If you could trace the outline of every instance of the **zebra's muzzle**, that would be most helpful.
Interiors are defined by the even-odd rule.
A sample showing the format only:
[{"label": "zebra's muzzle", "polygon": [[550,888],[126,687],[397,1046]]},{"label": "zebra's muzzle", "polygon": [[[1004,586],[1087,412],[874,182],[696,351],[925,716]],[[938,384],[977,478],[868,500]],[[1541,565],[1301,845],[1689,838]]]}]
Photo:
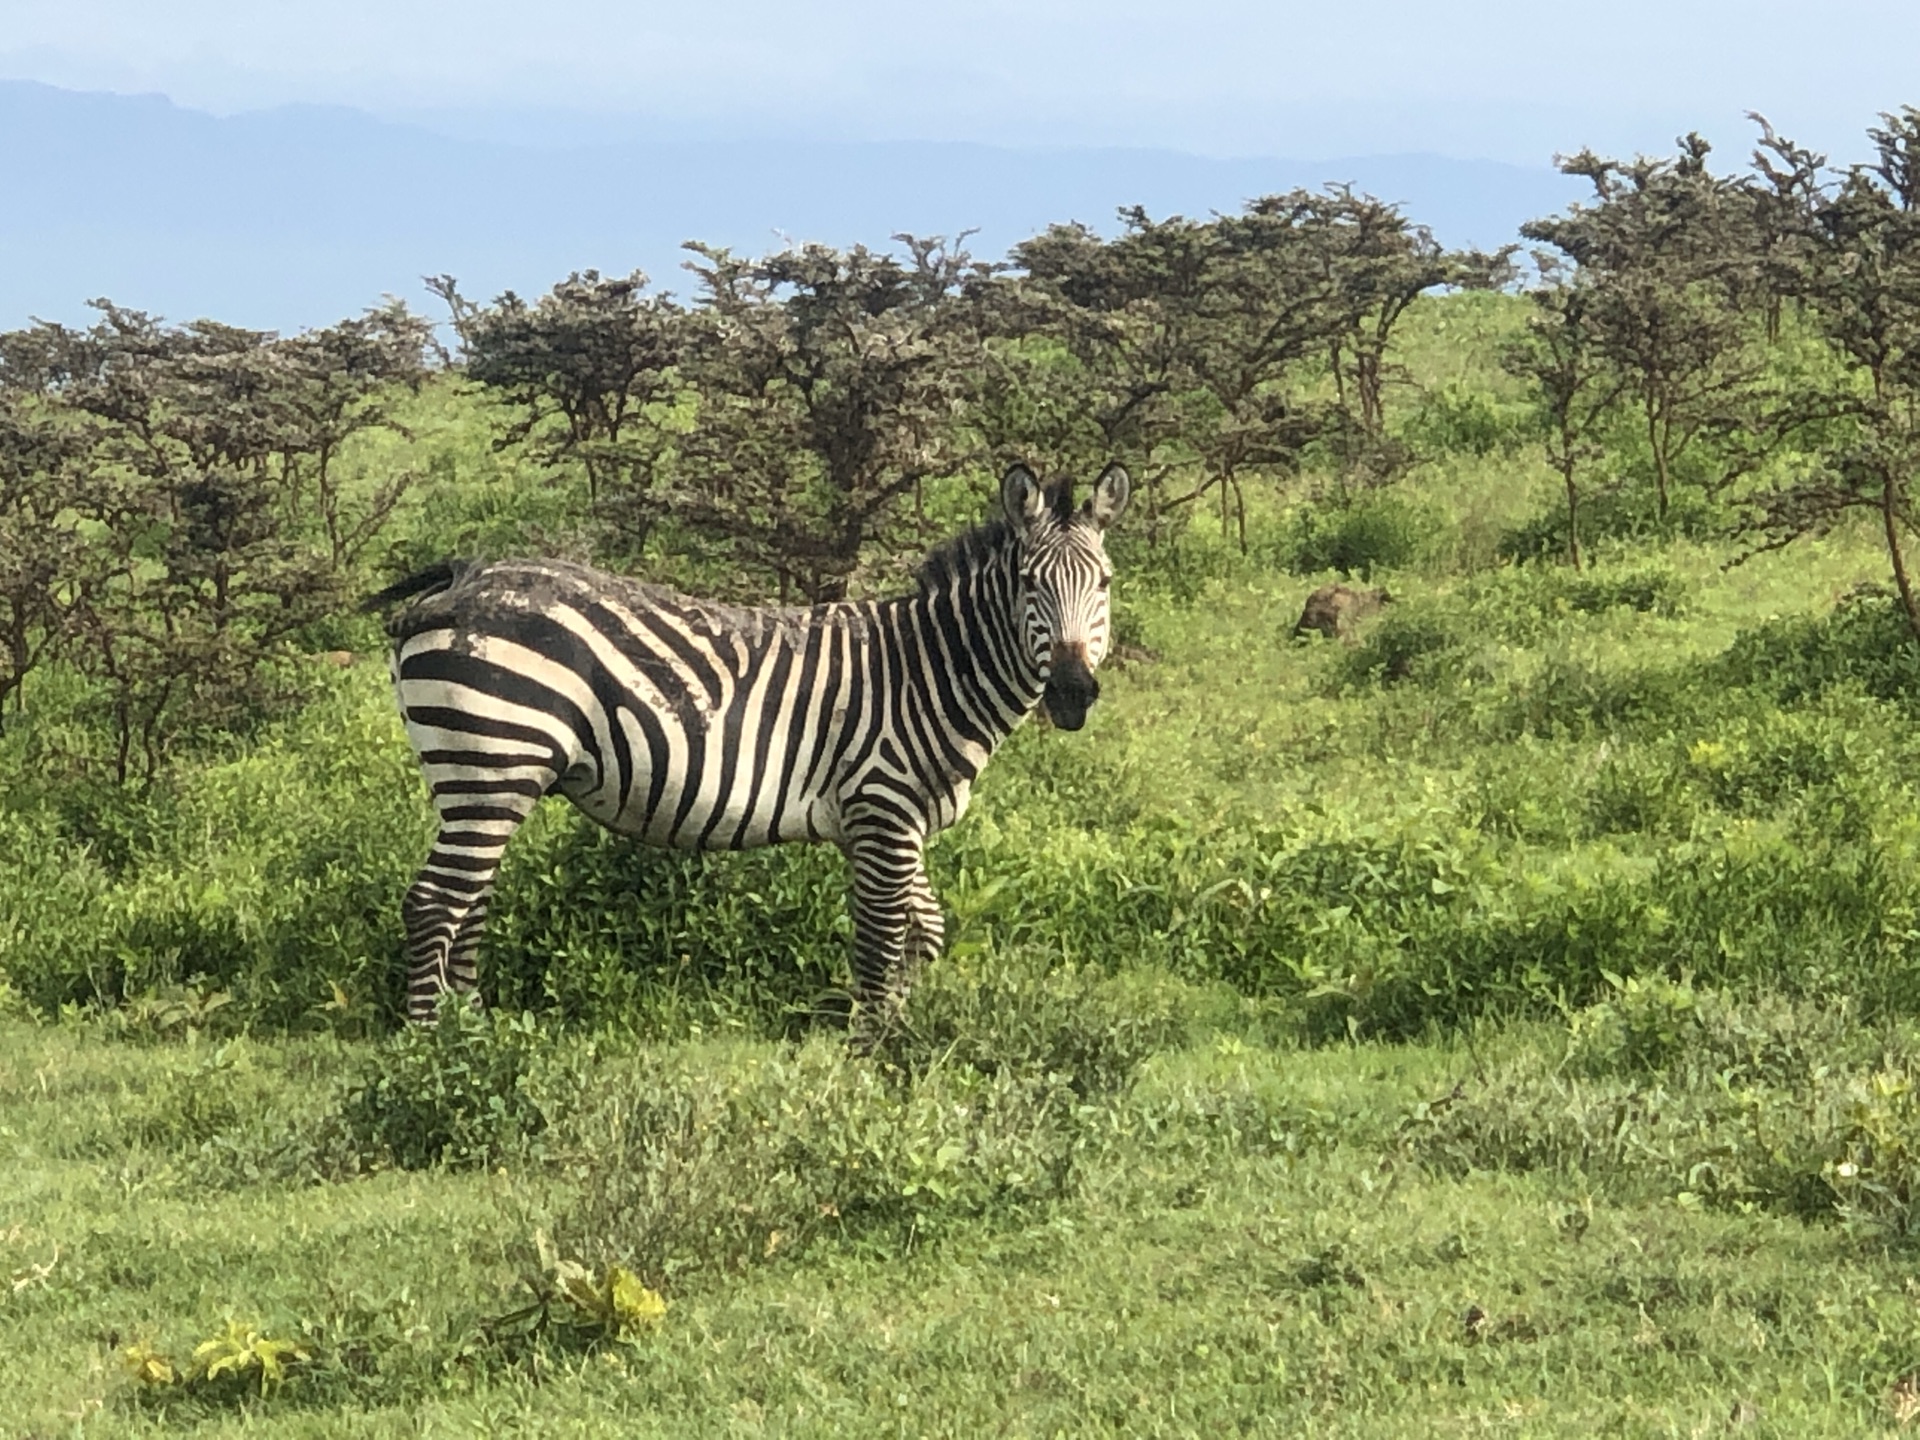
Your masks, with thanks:
[{"label": "zebra's muzzle", "polygon": [[1076,731],[1084,726],[1087,712],[1100,693],[1100,685],[1086,661],[1083,648],[1056,649],[1042,699],[1050,720],[1059,730]]}]

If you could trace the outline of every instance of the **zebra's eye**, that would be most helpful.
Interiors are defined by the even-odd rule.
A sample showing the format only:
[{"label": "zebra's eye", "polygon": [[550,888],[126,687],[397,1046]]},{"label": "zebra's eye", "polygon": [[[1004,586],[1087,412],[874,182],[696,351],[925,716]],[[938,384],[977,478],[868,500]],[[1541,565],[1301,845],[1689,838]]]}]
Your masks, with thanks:
[{"label": "zebra's eye", "polygon": [[1100,579],[1097,587],[1100,592],[1107,592],[1110,588],[1112,575],[1103,575]]}]

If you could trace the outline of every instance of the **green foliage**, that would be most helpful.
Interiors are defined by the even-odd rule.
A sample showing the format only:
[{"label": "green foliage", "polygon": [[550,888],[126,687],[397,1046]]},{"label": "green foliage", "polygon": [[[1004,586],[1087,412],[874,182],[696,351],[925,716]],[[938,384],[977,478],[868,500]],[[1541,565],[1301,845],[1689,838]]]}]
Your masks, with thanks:
[{"label": "green foliage", "polygon": [[272,1339],[254,1327],[229,1318],[222,1332],[196,1345],[189,1365],[177,1367],[168,1357],[145,1344],[135,1344],[122,1351],[121,1361],[134,1382],[149,1392],[176,1388],[192,1400],[234,1403],[248,1397],[263,1398],[285,1381],[291,1368],[310,1360],[309,1351],[296,1341]]},{"label": "green foliage", "polygon": [[607,1070],[591,1085],[589,1103],[568,1117],[551,1142],[567,1167],[574,1197],[553,1223],[556,1247],[594,1263],[619,1265],[669,1291],[711,1271],[723,1273],[796,1254],[828,1234],[897,1247],[972,1218],[1016,1215],[1069,1196],[1093,1117],[1061,1075],[937,1064],[901,1077],[848,1059],[839,1045],[815,1042],[785,1054],[718,1058],[659,1057],[653,1063]]},{"label": "green foliage", "polygon": [[[1726,532],[1730,524],[1724,510],[1692,490],[1674,491],[1663,516],[1650,492],[1632,486],[1613,485],[1582,496],[1579,512],[1579,540],[1584,553],[1677,536],[1701,541]],[[1502,533],[1495,546],[1499,558],[1523,562],[1562,559],[1567,553],[1567,517],[1564,503],[1543,511]]]},{"label": "green foliage", "polygon": [[437,1025],[407,1028],[383,1043],[361,1078],[347,1092],[340,1111],[344,1131],[367,1161],[410,1169],[490,1165],[519,1154],[549,1126],[554,1099],[540,1086],[548,1043],[531,1015],[486,1014],[451,996],[442,1002]]},{"label": "green foliage", "polygon": [[1284,543],[1287,569],[1303,575],[1331,570],[1350,577],[1371,578],[1375,571],[1403,569],[1421,556],[1434,527],[1434,516],[1426,506],[1389,492],[1346,507],[1318,506],[1294,511],[1291,534]]},{"label": "green foliage", "polygon": [[1699,1024],[1696,993],[1686,976],[1675,982],[1661,975],[1622,977],[1609,971],[1605,977],[1615,994],[1579,1010],[1570,1019],[1569,1066],[1580,1072],[1608,1074],[1632,1071],[1656,1071],[1668,1067],[1696,1037]]},{"label": "green foliage", "polygon": [[1436,679],[1456,657],[1466,642],[1457,618],[1440,609],[1401,604],[1388,611],[1344,657],[1343,676],[1352,684],[1373,685]]},{"label": "green foliage", "polygon": [[1510,452],[1529,438],[1536,420],[1522,407],[1496,397],[1457,378],[1426,391],[1402,428],[1403,438],[1419,453],[1437,455],[1457,454],[1484,457]]},{"label": "green foliage", "polygon": [[1868,695],[1909,708],[1920,693],[1920,650],[1910,643],[1897,600],[1875,586],[1849,593],[1832,612],[1772,618],[1739,633],[1716,667],[1727,682],[1749,688],[1779,705],[1802,704],[1836,688],[1856,688]]},{"label": "green foliage", "polygon": [[1044,1076],[1064,1082],[1083,1098],[1123,1092],[1149,1054],[1176,1046],[1208,1012],[1220,1009],[1220,998],[1167,974],[1129,968],[1116,975],[1095,966],[1049,963],[1042,954],[968,953],[964,950],[940,965],[916,991],[909,1023],[885,1048],[885,1058],[916,1076],[944,1067],[963,1066],[984,1075]]},{"label": "green foliage", "polygon": [[398,1013],[398,997],[387,990],[400,947],[390,919],[427,843],[431,824],[420,808],[417,772],[393,724],[390,701],[372,667],[355,667],[294,718],[274,727],[245,754],[175,774],[145,796],[103,811],[105,837],[47,805],[12,812],[0,805],[0,833],[19,842],[0,847],[0,970],[36,1009],[50,1014],[68,1003],[114,1007],[131,998],[153,1013],[134,1028],[153,1029],[173,1005],[218,991],[233,997],[218,1023],[365,1025],[375,1013]]}]

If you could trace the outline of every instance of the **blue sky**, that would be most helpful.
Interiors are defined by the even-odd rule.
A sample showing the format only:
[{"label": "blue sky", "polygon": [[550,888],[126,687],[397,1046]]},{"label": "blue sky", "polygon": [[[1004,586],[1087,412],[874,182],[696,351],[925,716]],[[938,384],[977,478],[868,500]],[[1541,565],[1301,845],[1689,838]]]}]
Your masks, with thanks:
[{"label": "blue sky", "polygon": [[1920,7],[1851,0],[1618,0],[1601,7],[1522,5],[1476,0],[1182,0],[976,0],[961,6],[755,0],[694,4],[575,0],[0,0],[0,76],[89,89],[162,92],[182,103],[223,113],[293,102],[344,104],[448,127],[576,137],[594,131],[749,135],[769,131],[839,139],[961,139],[1020,144],[1152,145],[1218,155],[1338,155],[1419,150],[1536,163],[1585,143],[1614,152],[1667,148],[1675,131],[1694,126],[1745,152],[1744,110],[1763,109],[1794,137],[1849,155],[1877,111],[1920,98]]}]

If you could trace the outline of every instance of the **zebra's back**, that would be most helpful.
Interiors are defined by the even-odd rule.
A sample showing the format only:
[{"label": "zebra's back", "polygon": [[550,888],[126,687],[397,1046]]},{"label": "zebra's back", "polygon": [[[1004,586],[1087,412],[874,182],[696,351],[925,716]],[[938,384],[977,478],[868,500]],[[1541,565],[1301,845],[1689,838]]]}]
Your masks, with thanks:
[{"label": "zebra's back", "polygon": [[554,562],[503,562],[470,570],[395,619],[394,677],[403,716],[442,815],[486,806],[489,792],[533,798],[556,789],[602,824],[657,845],[738,850],[788,839],[838,839],[837,777],[873,700],[861,672],[867,619],[856,605],[792,611],[719,606],[581,567]]}]

